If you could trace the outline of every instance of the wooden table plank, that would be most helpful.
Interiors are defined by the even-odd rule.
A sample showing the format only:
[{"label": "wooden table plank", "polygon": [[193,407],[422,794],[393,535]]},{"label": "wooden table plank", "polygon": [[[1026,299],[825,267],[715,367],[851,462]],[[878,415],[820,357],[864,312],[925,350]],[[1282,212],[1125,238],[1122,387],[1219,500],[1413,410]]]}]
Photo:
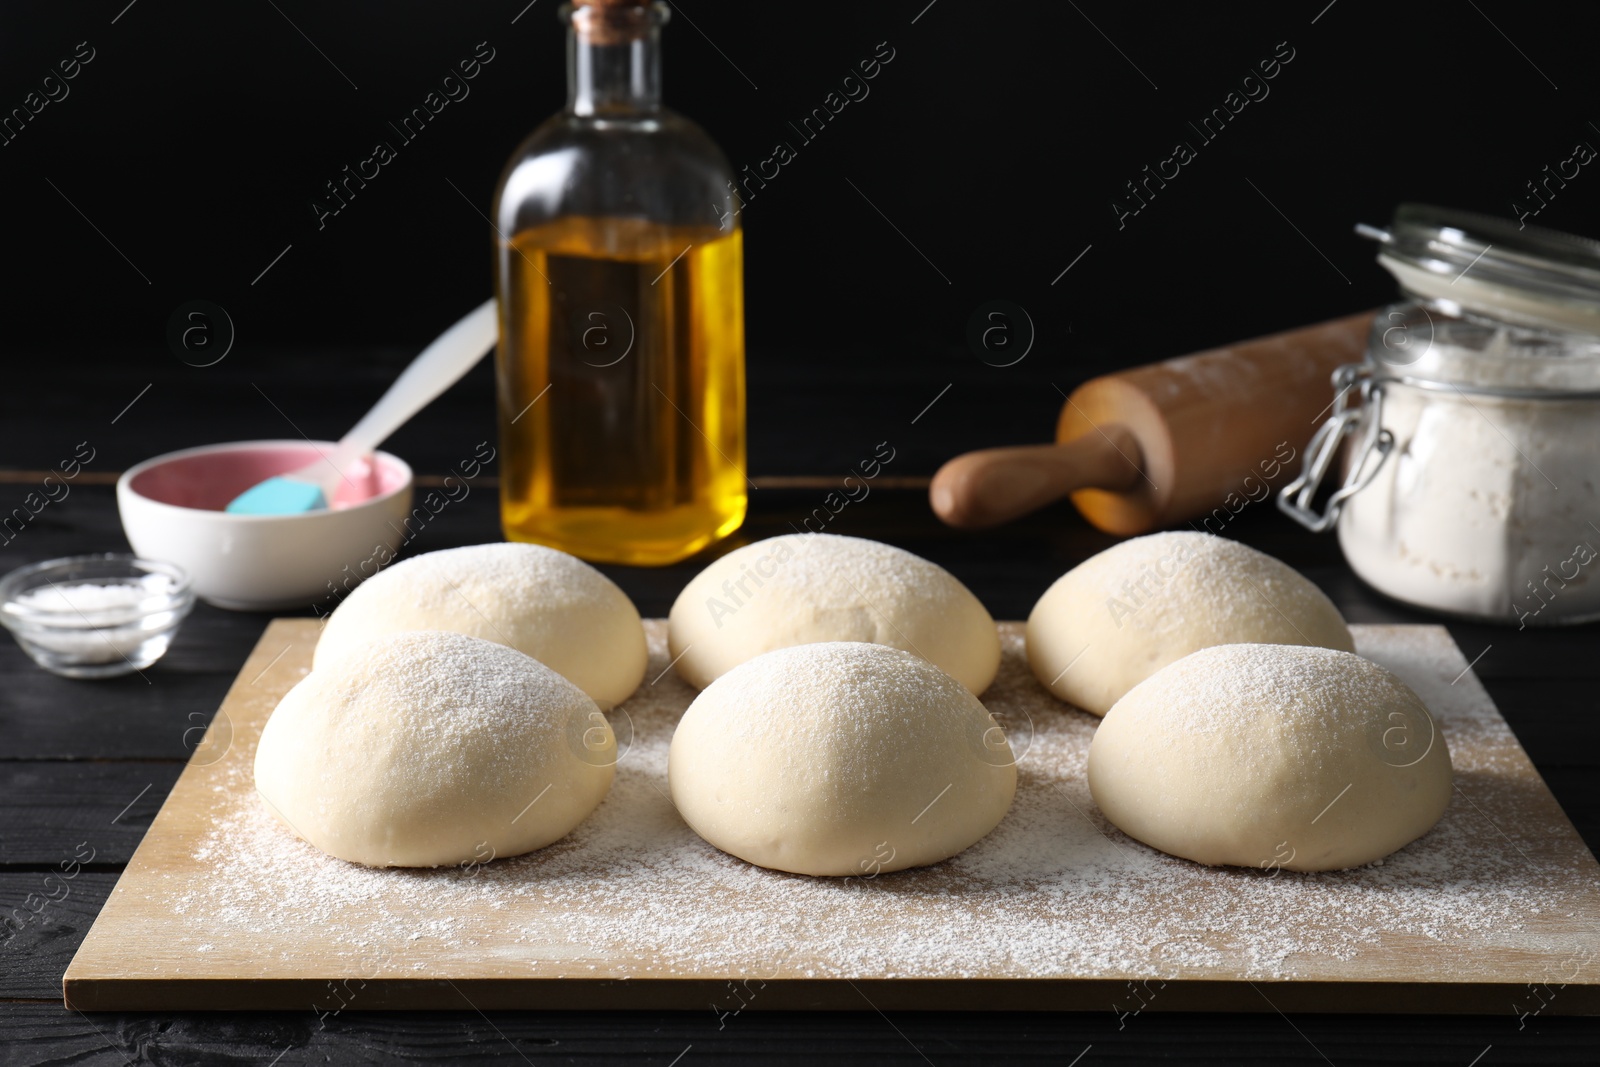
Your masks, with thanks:
[{"label": "wooden table plank", "polygon": [[1600,837],[1600,799],[1595,790],[1596,771],[1592,764],[1580,763],[1572,766],[1540,765],[1541,774],[1592,852],[1600,853],[1597,842]]},{"label": "wooden table plank", "polygon": [[58,1063],[122,1065],[131,1062],[250,1063],[424,1064],[459,1060],[511,1064],[711,1064],[816,1067],[823,1044],[858,1063],[985,1067],[1034,1061],[1065,1067],[1088,1048],[1080,1064],[1146,1064],[1158,1061],[1210,1067],[1367,1062],[1465,1067],[1481,1056],[1480,1067],[1593,1061],[1595,1021],[1554,1015],[1520,1019],[1509,1011],[1476,1019],[1458,1016],[1282,1015],[1272,1012],[1226,1016],[1190,1013],[1020,1013],[898,1012],[788,1013],[749,1011],[724,1019],[711,1012],[427,1012],[363,1013],[356,1004],[342,1012],[81,1014],[51,1003],[0,1003],[0,1065]]},{"label": "wooden table plank", "polygon": [[53,865],[47,869],[22,872],[0,871],[0,964],[0,998],[60,997],[61,977],[119,877],[117,873],[80,870],[74,875]]},{"label": "wooden table plank", "polygon": [[[1499,678],[1484,683],[1497,700],[1517,710],[1507,719],[1538,765],[1565,766],[1593,766],[1595,753],[1600,750],[1600,716],[1597,712],[1595,691],[1586,693],[1560,679],[1540,678]],[[1600,654],[1600,640],[1596,640],[1597,654]]]},{"label": "wooden table plank", "polygon": [[88,841],[96,851],[96,864],[124,864],[132,854],[183,768],[181,762],[0,761],[0,868],[24,864],[50,866],[71,855],[78,843]]},{"label": "wooden table plank", "polygon": [[189,731],[208,722],[232,680],[232,674],[219,671],[202,674],[177,673],[162,661],[139,675],[89,682],[64,679],[45,673],[27,661],[17,662],[22,653],[14,648],[0,649],[0,678],[20,678],[21,684],[8,688],[0,681],[0,760],[126,759],[143,760],[183,760],[190,754],[184,739],[197,736]]}]

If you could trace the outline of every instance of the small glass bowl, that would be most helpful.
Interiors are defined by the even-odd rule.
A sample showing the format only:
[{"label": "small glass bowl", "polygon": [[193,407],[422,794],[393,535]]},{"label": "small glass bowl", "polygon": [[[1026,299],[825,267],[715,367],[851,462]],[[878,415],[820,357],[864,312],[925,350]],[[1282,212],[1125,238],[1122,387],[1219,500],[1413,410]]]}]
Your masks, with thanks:
[{"label": "small glass bowl", "polygon": [[166,651],[180,624],[193,608],[194,598],[187,574],[175,564],[140,559],[130,554],[109,553],[62,558],[24,566],[0,578],[0,619],[26,653],[42,667],[68,678],[107,678],[142,670],[157,661]]}]

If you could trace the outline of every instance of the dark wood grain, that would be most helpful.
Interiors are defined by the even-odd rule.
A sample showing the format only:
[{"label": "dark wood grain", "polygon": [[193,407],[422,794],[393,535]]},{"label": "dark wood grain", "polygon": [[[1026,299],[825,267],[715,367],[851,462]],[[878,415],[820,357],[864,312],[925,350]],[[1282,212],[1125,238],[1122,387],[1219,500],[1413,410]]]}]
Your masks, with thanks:
[{"label": "dark wood grain", "polygon": [[1492,1046],[1480,1063],[1490,1065],[1580,1062],[1593,1051],[1593,1025],[1580,1019],[1518,1019],[1510,1012],[1474,1024],[1455,1017],[1281,1016],[1274,1012],[1224,1017],[1151,1011],[1122,1019],[1111,1011],[1070,1015],[931,1013],[747,1013],[721,1020],[711,1012],[661,1014],[456,1012],[379,1015],[351,1009],[333,1016],[304,1013],[81,1015],[51,1004],[0,1003],[0,1026],[9,1031],[0,1065],[158,1063],[435,1063],[458,1057],[472,1062],[667,1065],[753,1064],[815,1067],[827,1048],[826,1062],[986,1067],[1014,1063],[1083,1064],[1144,1064],[1160,1058],[1188,1064],[1313,1064],[1361,1062],[1466,1066]]},{"label": "dark wood grain", "polygon": [[[140,677],[100,683],[68,682],[40,672],[9,642],[0,646],[0,900],[16,906],[37,889],[49,864],[87,839],[110,867],[80,873],[66,901],[0,948],[0,995],[37,1002],[0,1004],[6,1030],[0,1063],[251,1062],[434,1062],[456,1056],[491,1062],[670,1063],[687,1048],[681,1067],[706,1062],[815,1063],[820,1054],[840,1063],[1069,1063],[1090,1044],[1082,1064],[1170,1059],[1199,1063],[1366,1062],[1468,1064],[1492,1046],[1480,1063],[1588,1063],[1600,1038],[1600,1020],[1519,1018],[1512,1013],[1447,1019],[1254,1015],[1164,1015],[1156,1010],[1119,1022],[1112,1016],[948,1014],[779,1015],[750,1010],[718,1030],[713,1015],[478,1013],[362,1014],[357,1007],[324,1022],[311,1015],[77,1015],[59,1008],[59,977],[142,828],[161,803],[200,724],[208,721],[268,618],[201,607],[184,627],[167,658]],[[1474,668],[1591,848],[1600,842],[1600,720],[1592,711],[1600,670],[1595,627],[1539,631],[1451,622],[1451,633],[1469,659],[1489,648]],[[998,618],[1024,618],[1039,594],[1063,571],[1113,543],[1062,503],[996,532],[964,533],[939,526],[919,490],[880,488],[830,521],[828,531],[885,539],[942,564],[972,588]],[[1439,621],[1373,593],[1343,565],[1335,539],[1310,535],[1265,506],[1238,515],[1225,532],[1283,559],[1318,583],[1353,623]],[[753,493],[751,518],[738,535],[695,560],[664,569],[604,568],[648,615],[663,616],[686,580],[712,557],[748,541],[788,531],[821,503],[825,489],[766,489]],[[8,546],[3,564],[124,547],[110,486],[84,486]],[[442,511],[408,550],[425,551],[499,538],[496,493],[486,489]],[[457,426],[477,418],[464,407],[443,421]],[[802,435],[807,423],[799,417],[787,432]]]},{"label": "dark wood grain", "polygon": [[194,726],[208,721],[233,679],[232,672],[182,673],[161,662],[140,674],[94,682],[61,679],[38,670],[14,645],[0,650],[0,675],[17,681],[0,689],[0,730],[5,738],[3,752],[8,759],[186,759],[185,734]]},{"label": "dark wood grain", "polygon": [[[0,870],[25,865],[53,866],[73,853],[71,848],[84,841],[95,850],[95,864],[126,864],[182,769],[182,762],[111,762],[75,761],[0,761]],[[189,740],[198,745],[204,732],[199,726]]]},{"label": "dark wood grain", "polygon": [[[62,974],[116,882],[117,874],[53,866],[43,870],[0,871],[0,946],[0,998],[47,998],[59,995]],[[71,859],[80,836],[60,851],[63,860]]]}]

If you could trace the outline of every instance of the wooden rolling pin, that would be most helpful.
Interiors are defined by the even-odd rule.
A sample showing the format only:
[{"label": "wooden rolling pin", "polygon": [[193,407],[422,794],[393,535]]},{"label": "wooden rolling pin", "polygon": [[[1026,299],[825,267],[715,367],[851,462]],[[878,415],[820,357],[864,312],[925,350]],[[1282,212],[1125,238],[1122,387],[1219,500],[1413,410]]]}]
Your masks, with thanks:
[{"label": "wooden rolling pin", "polygon": [[1243,498],[1263,482],[1286,482],[1299,468],[1300,455],[1332,399],[1331,375],[1340,365],[1362,360],[1375,313],[1368,312],[1096,378],[1076,388],[1058,418],[1056,444],[988,449],[958,456],[940,468],[929,488],[933,510],[950,526],[981,529],[1007,522],[1070,494],[1075,505],[1092,524],[1112,534],[1132,535],[1184,521],[1221,507],[1230,492]]}]

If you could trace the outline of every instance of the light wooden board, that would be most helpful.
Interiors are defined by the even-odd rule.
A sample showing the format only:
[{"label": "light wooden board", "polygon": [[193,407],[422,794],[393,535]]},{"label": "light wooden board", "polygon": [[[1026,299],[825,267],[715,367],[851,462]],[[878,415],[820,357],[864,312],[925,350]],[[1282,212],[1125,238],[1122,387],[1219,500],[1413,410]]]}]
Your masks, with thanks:
[{"label": "light wooden board", "polygon": [[646,685],[611,716],[622,753],[613,789],[599,810],[566,840],[526,857],[424,872],[364,869],[322,856],[277,824],[252,792],[250,771],[258,734],[276,702],[306,672],[317,633],[314,620],[277,620],[267,630],[63,978],[66,1005],[80,1010],[629,1008],[710,1010],[722,1016],[758,1009],[985,1009],[1379,1011],[1600,1012],[1600,870],[1442,627],[1355,627],[1359,651],[1398,672],[1433,710],[1452,754],[1458,787],[1438,828],[1378,866],[1318,875],[1200,866],[1164,856],[1120,834],[1096,811],[1081,772],[1096,719],[1052,699],[1026,671],[1019,623],[1000,623],[1005,662],[984,701],[1006,726],[1019,759],[1018,801],[994,834],[954,859],[930,868],[844,881],[766,872],[713,850],[681,823],[666,796],[665,753],[674,722],[694,695],[667,668],[663,622],[647,622],[652,652]]}]

